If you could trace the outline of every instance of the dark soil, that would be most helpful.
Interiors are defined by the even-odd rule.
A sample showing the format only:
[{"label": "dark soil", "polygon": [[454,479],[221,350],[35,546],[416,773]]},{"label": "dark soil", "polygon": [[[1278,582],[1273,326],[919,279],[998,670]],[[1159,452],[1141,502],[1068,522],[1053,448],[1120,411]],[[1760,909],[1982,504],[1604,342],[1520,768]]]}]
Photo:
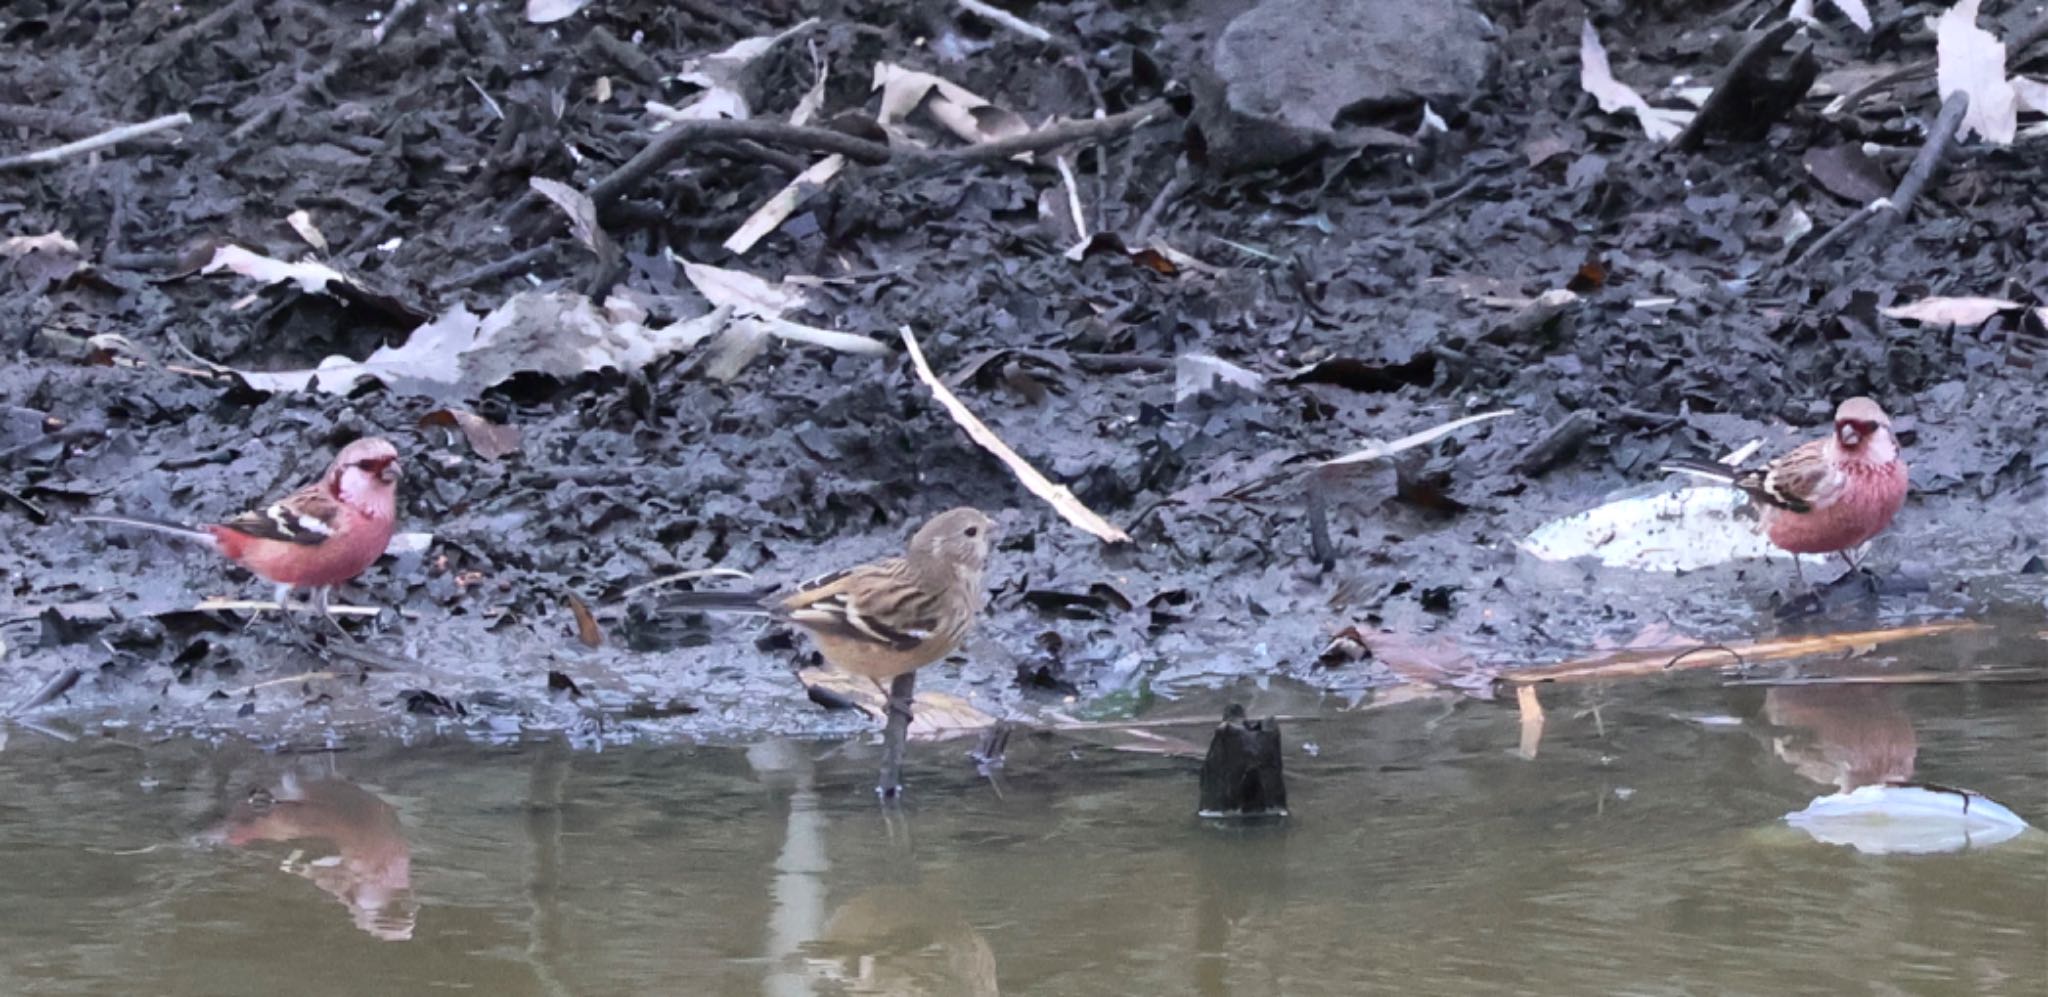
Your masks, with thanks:
[{"label": "dark soil", "polygon": [[[1071,263],[1039,203],[1066,204],[1052,164],[855,165],[743,260],[718,244],[810,154],[731,143],[695,147],[605,212],[625,264],[609,271],[530,201],[530,176],[589,187],[647,142],[646,100],[681,103],[694,88],[659,80],[689,57],[817,15],[822,25],[769,56],[755,82],[755,114],[782,120],[814,78],[807,43],[832,67],[825,114],[873,108],[868,69],[880,59],[932,70],[1038,121],[1183,97],[1210,5],[1076,1],[1013,7],[1068,43],[1045,45],[981,24],[944,3],[599,3],[555,26],[526,24],[520,3],[421,2],[376,46],[362,40],[386,4],[17,0],[0,13],[0,156],[183,110],[194,123],[109,152],[0,176],[0,237],[62,232],[83,247],[82,267],[38,253],[0,262],[0,512],[0,640],[19,697],[70,667],[84,678],[52,707],[182,728],[264,730],[425,713],[498,734],[531,727],[706,734],[861,727],[865,718],[821,713],[786,676],[805,646],[754,626],[679,614],[625,589],[680,570],[724,565],[778,580],[893,550],[926,515],[962,502],[1001,512],[992,612],[964,664],[933,668],[923,687],[967,693],[994,713],[1079,694],[1082,708],[1113,714],[1190,686],[1280,675],[1346,691],[1388,683],[1382,662],[1318,663],[1334,632],[1352,625],[1446,635],[1490,662],[1540,662],[1665,621],[1707,638],[1767,630],[1789,565],[1736,564],[1675,579],[1527,562],[1513,543],[1537,525],[1656,479],[1655,460],[1811,434],[1843,396],[1873,394],[1899,420],[1916,491],[1873,563],[1929,586],[1835,609],[1818,626],[2012,606],[2038,615],[2048,448],[2035,318],[1940,330],[1879,317],[1879,307],[1940,293],[2037,300],[2048,282],[2048,162],[2041,145],[1959,149],[1910,220],[1796,270],[1786,259],[1857,208],[1813,181],[1801,158],[1855,140],[1917,149],[1937,105],[1928,82],[1879,93],[1852,119],[1826,119],[1810,96],[1760,138],[1677,153],[1645,140],[1631,118],[1601,114],[1578,87],[1578,26],[1590,15],[1627,79],[1710,78],[1769,4],[1491,4],[1504,49],[1496,79],[1423,148],[1343,155],[1227,180],[1179,162],[1199,145],[1176,117],[1073,155],[1082,198],[1099,230],[1129,234],[1182,168],[1190,181],[1163,205],[1156,236],[1215,268],[1157,267],[1110,250]],[[641,371],[508,383],[471,406],[525,432],[521,452],[492,462],[421,418],[441,404],[385,390],[268,395],[191,372],[197,361],[277,370],[370,351],[461,300],[487,310],[521,289],[626,289],[682,320],[705,310],[667,253],[756,273],[829,277],[815,323],[890,340],[906,324],[989,425],[1138,541],[1112,550],[1065,524],[955,427],[898,356],[880,360],[780,344],[727,383],[688,353]],[[375,431],[407,453],[402,529],[433,532],[432,549],[373,568],[341,601],[391,609],[360,633],[375,653],[418,663],[366,673],[286,641],[277,622],[187,611],[204,595],[267,596],[265,585],[172,543],[68,523],[73,514],[120,511],[191,520],[231,515],[310,477],[348,439]],[[1229,494],[1276,471],[1504,405],[1520,411],[1323,487],[1334,564],[1317,564],[1300,481]],[[391,298],[347,300],[190,271],[221,240],[291,260],[308,252],[285,218],[303,208],[327,236],[327,260]],[[1880,31],[1832,30],[1812,42],[1825,70],[1930,56],[1924,5],[1877,1]],[[1274,379],[1176,400],[1173,358],[1210,352]],[[1587,301],[1563,321],[1517,333],[1484,297],[1528,298],[1570,282]],[[1575,412],[1592,417],[1585,440],[1540,469],[1523,454]],[[1767,229],[1797,204],[1817,229],[1790,249]],[[598,608],[604,645],[579,643],[571,596]],[[261,684],[311,670],[349,677]]]}]

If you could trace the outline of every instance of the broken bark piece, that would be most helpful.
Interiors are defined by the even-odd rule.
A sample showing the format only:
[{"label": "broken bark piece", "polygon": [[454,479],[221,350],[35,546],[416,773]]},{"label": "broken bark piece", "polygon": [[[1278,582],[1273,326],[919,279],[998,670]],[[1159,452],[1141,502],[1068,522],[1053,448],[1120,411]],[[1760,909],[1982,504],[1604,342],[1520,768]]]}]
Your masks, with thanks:
[{"label": "broken bark piece", "polygon": [[1798,31],[1798,23],[1788,20],[1753,38],[1724,69],[1700,111],[1672,143],[1674,151],[1696,150],[1708,134],[1722,134],[1740,142],[1755,142],[1802,99],[1811,88],[1819,72],[1819,63],[1808,48],[1795,52],[1784,75],[1774,77],[1768,72],[1772,60]]},{"label": "broken bark piece", "polygon": [[1516,472],[1529,477],[1538,477],[1553,469],[1575,454],[1579,448],[1599,427],[1599,418],[1589,410],[1581,409],[1575,411],[1549,429],[1546,433],[1515,466]]},{"label": "broken bark piece", "polygon": [[1282,757],[1282,741],[1278,719],[1247,720],[1243,706],[1232,704],[1214,733],[1202,767],[1199,816],[1210,818],[1284,817],[1288,814]]}]

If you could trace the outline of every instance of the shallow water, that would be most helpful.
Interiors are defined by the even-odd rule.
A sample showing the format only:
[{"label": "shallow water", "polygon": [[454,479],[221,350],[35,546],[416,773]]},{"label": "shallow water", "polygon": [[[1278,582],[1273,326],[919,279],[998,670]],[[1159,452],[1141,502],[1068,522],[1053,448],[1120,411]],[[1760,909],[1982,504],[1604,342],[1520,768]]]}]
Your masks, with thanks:
[{"label": "shallow water", "polygon": [[[1240,701],[1319,717],[1285,725],[1292,821],[1272,826],[1216,826],[1195,820],[1196,759],[1117,751],[1071,734],[1018,734],[995,782],[973,772],[961,742],[912,745],[912,800],[890,815],[872,797],[872,745],[817,742],[572,751],[561,744],[379,743],[306,754],[268,754],[242,743],[138,742],[132,731],[94,732],[73,745],[15,726],[0,755],[0,993],[305,994],[415,993],[1046,994],[1544,994],[2037,993],[2048,972],[2048,849],[2039,830],[1992,847],[1934,856],[1869,855],[1808,840],[1780,819],[1831,788],[1814,780],[1900,776],[1977,789],[2038,825],[2048,821],[2048,687],[2031,684],[1767,691],[1693,674],[1625,684],[1545,689],[1548,720],[1534,758],[1524,757],[1513,704],[1421,702],[1354,712],[1297,689],[1240,690]],[[2048,646],[2022,633],[1967,655],[2022,664]],[[1957,648],[1932,642],[1899,665],[1937,666]],[[1220,696],[1164,706],[1171,715],[1214,716]],[[1207,732],[1196,726],[1155,732],[1200,744]]]}]

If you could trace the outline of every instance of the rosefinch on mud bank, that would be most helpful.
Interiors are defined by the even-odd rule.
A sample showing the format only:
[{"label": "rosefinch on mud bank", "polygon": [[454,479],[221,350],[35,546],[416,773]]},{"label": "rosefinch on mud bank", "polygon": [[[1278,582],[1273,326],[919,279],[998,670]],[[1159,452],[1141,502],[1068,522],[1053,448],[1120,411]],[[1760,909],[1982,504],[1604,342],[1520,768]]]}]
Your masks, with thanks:
[{"label": "rosefinch on mud bank", "polygon": [[[1853,570],[1856,566],[1850,552],[1885,530],[1902,506],[1908,487],[1908,471],[1886,413],[1870,398],[1858,397],[1842,402],[1836,411],[1832,435],[1807,442],[1755,470],[1741,471],[1713,462],[1673,459],[1662,464],[1663,469],[1700,475],[1731,484],[1748,494],[1763,509],[1763,527],[1771,543],[1794,554],[1840,553]],[[1795,568],[1804,578],[1795,555]]]},{"label": "rosefinch on mud bank", "polygon": [[345,446],[319,480],[274,503],[221,523],[196,528],[153,520],[110,516],[79,516],[80,522],[101,522],[146,529],[197,540],[277,586],[277,599],[282,605],[293,590],[309,590],[321,615],[326,618],[330,588],[350,581],[367,569],[387,548],[395,528],[397,482],[401,474],[396,447],[382,438],[364,438]]},{"label": "rosefinch on mud bank", "polygon": [[[994,523],[977,509],[961,507],[937,515],[914,534],[904,556],[878,560],[808,581],[787,595],[740,592],[687,592],[675,596],[676,604],[689,609],[759,614],[796,625],[810,634],[826,661],[840,670],[870,679],[883,691],[889,712],[881,793],[894,795],[904,736],[909,721],[914,671],[951,653],[971,629],[984,603],[983,575],[991,547]],[[897,680],[893,689],[882,687],[885,679]]]}]

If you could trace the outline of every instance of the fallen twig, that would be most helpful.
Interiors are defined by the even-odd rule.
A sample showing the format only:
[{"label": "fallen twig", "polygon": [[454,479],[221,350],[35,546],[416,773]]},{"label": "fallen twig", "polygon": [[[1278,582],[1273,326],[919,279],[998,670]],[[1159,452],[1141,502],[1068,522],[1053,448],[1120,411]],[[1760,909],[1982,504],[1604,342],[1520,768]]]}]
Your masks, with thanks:
[{"label": "fallen twig", "polygon": [[1065,486],[1054,484],[1011,448],[966,407],[933,372],[909,326],[903,326],[899,331],[919,377],[951,416],[974,441],[1002,461],[1027,489],[1048,503],[1068,521],[1106,542],[1115,543],[1130,543],[1129,535],[1088,508]]},{"label": "fallen twig", "polygon": [[1023,20],[1008,12],[978,0],[955,0],[959,7],[1013,32],[1043,43],[1053,41],[1054,37],[1049,31]]},{"label": "fallen twig", "polygon": [[1732,661],[1765,661],[1793,659],[1866,646],[1985,629],[1988,625],[1959,619],[1885,629],[1771,639],[1728,645],[1710,645],[1718,654],[1692,654],[1703,646],[1695,642],[1680,646],[1628,648],[1562,663],[1503,672],[1498,680],[1513,686],[1549,682],[1592,681],[1666,674],[1671,671],[1718,667]]},{"label": "fallen twig", "polygon": [[1881,233],[1893,227],[1910,209],[1946,156],[1969,105],[1968,94],[1958,90],[1946,98],[1924,145],[1891,197],[1878,199],[1859,209],[1809,246],[1791,264],[1796,270],[1819,256],[1826,250],[1854,236],[1866,225],[1875,222],[1873,230]]},{"label": "fallen twig", "polygon": [[589,188],[588,193],[601,212],[697,142],[745,140],[827,154],[839,154],[862,164],[881,164],[891,159],[891,147],[827,128],[803,127],[767,120],[700,119],[675,122],[661,132],[631,158]]},{"label": "fallen twig", "polygon": [[0,159],[0,170],[15,169],[52,163],[77,155],[109,147],[128,140],[191,124],[193,119],[188,113],[180,112],[137,124],[120,126],[83,139],[46,149]]}]

